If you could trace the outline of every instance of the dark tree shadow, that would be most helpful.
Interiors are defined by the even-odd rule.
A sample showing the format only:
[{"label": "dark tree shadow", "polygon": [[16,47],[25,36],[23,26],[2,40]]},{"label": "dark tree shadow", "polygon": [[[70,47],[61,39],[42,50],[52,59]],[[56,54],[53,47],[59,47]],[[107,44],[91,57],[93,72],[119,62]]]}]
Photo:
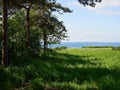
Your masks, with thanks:
[{"label": "dark tree shadow", "polygon": [[[120,69],[112,69],[104,68],[99,66],[95,66],[99,63],[93,62],[91,61],[93,60],[97,60],[97,58],[94,58],[91,60],[88,58],[92,56],[81,56],[66,54],[53,53],[46,57],[41,58],[46,62],[50,64],[44,66],[49,68],[49,70],[45,71],[43,71],[47,74],[45,75],[49,74],[48,75],[46,80],[50,80],[51,82],[55,82],[57,80],[59,82],[71,82],[77,79],[77,81],[76,83],[80,85],[86,81],[87,82],[93,81],[97,83],[98,88],[96,88],[92,87],[87,89],[90,90],[96,89],[101,90],[119,90],[120,88]],[[76,66],[78,65],[82,65],[82,67]]]},{"label": "dark tree shadow", "polygon": [[[9,72],[5,72],[2,68],[0,71],[0,79],[3,81],[0,81],[0,85],[4,85],[5,86],[7,81],[9,80],[9,82],[14,84],[18,83],[15,86],[19,87],[21,84],[23,88],[24,87],[24,83],[29,82],[32,84],[33,88],[33,90],[44,90],[45,86],[46,85],[52,83],[59,83],[58,87],[53,85],[53,87],[60,88],[60,90],[76,90],[76,88],[72,85],[71,87],[69,84],[70,82],[79,85],[81,85],[87,82],[90,84],[96,83],[97,88],[93,86],[89,87],[85,87],[87,88],[84,90],[120,90],[120,70],[119,68],[111,69],[103,67],[102,67],[100,63],[97,63],[97,59],[98,61],[101,59],[91,56],[83,56],[67,54],[54,53],[50,53],[50,54],[43,56],[33,60],[27,59],[21,61],[20,65],[13,65]],[[68,83],[65,86],[61,84],[65,82],[66,83]],[[1,83],[4,82],[6,83]],[[85,88],[81,89],[82,90]],[[3,88],[2,90],[4,90]],[[18,76],[15,76],[16,75]],[[18,78],[19,77],[21,78]]]}]

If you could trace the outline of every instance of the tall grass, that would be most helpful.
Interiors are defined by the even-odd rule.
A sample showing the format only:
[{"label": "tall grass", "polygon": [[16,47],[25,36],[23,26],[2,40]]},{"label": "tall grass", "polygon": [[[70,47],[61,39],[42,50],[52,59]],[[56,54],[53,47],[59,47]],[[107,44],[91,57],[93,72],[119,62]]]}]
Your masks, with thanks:
[{"label": "tall grass", "polygon": [[33,60],[31,59],[22,60],[22,65],[12,65],[7,68],[3,69],[4,68],[0,67],[0,90],[14,90],[15,88],[21,90],[43,90],[46,88],[56,88],[60,90],[120,90],[120,51],[116,51],[109,48],[82,48],[80,49],[65,49],[58,51],[55,54],[54,52],[50,53],[46,56],[43,56]]}]

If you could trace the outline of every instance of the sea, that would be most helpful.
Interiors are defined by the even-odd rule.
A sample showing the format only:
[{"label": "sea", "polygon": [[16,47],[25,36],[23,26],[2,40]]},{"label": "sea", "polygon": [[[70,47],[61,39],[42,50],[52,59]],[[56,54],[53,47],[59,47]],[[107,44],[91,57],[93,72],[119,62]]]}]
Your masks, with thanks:
[{"label": "sea", "polygon": [[80,48],[88,46],[114,46],[115,47],[120,46],[120,42],[62,42],[59,44],[52,44],[48,46],[51,48],[60,47],[64,46],[70,48]]}]

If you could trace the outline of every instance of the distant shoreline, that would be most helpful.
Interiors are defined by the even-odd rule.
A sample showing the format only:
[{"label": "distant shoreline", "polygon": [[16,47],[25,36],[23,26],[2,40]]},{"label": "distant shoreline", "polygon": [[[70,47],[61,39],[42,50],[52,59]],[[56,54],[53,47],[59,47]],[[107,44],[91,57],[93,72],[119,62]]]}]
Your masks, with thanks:
[{"label": "distant shoreline", "polygon": [[53,44],[48,46],[52,48],[56,47],[60,47],[64,46],[70,48],[79,48],[91,46],[92,47],[93,46],[97,46],[95,47],[100,46],[114,46],[115,47],[120,46],[120,42],[62,42],[59,44]]}]

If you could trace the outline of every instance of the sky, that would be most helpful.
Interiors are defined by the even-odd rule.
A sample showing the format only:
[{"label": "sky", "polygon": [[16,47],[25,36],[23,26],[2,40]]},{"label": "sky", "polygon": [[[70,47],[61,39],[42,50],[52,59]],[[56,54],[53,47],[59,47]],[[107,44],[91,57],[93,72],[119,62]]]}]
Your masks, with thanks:
[{"label": "sky", "polygon": [[69,8],[74,11],[71,13],[65,13],[61,15],[58,15],[59,20],[60,20],[64,21],[64,25],[65,25],[68,31],[69,40],[63,42],[120,42],[120,0],[103,0],[102,3],[97,3],[95,8],[89,7],[90,6],[84,7],[83,5],[79,4],[78,0],[58,0],[56,1],[62,5],[62,6],[69,7]]}]

